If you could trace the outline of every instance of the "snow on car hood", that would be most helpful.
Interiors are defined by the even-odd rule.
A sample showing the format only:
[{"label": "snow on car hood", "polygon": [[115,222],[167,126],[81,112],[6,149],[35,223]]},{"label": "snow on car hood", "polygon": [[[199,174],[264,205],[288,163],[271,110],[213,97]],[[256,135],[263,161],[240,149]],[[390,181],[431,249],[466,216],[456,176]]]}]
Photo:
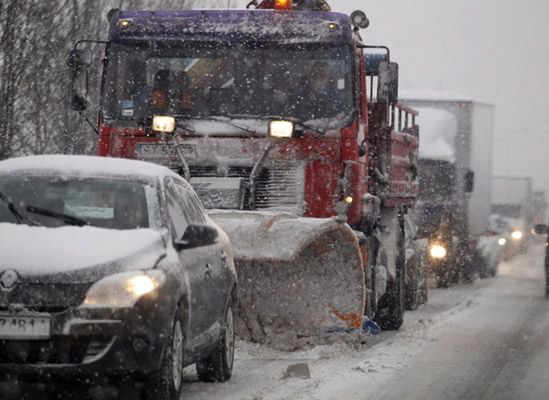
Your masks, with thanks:
[{"label": "snow on car hood", "polygon": [[133,270],[152,269],[165,254],[165,246],[161,233],[152,229],[116,230],[91,227],[78,227],[70,226],[55,228],[38,227],[5,223],[0,223],[0,271],[15,269],[22,279],[31,280],[37,278],[48,281],[92,282],[102,277],[113,273]]}]

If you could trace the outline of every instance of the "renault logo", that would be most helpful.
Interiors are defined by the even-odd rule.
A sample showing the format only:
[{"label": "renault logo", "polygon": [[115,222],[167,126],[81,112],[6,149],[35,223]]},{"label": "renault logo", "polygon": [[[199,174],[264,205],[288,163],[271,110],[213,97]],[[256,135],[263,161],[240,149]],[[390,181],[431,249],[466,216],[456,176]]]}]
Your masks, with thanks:
[{"label": "renault logo", "polygon": [[18,278],[18,276],[17,272],[12,270],[8,270],[0,274],[0,288],[4,290],[9,290],[13,289],[13,288],[17,282]]}]

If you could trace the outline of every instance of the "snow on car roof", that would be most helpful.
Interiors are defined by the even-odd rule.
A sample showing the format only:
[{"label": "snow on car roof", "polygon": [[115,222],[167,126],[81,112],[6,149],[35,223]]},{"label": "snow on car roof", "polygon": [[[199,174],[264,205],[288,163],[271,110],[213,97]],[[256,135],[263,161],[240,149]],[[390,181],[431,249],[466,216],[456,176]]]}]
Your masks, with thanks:
[{"label": "snow on car roof", "polygon": [[0,175],[14,174],[41,173],[55,174],[71,176],[106,176],[123,178],[128,177],[138,177],[153,180],[169,175],[179,176],[166,167],[143,161],[93,156],[59,155],[40,155],[36,156],[28,156],[9,159],[0,161]]}]

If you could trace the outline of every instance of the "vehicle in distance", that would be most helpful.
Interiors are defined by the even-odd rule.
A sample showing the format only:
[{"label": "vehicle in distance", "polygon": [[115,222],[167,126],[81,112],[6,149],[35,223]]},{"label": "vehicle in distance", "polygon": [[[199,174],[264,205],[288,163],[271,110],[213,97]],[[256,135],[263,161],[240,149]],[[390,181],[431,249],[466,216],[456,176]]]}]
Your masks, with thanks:
[{"label": "vehicle in distance", "polygon": [[176,399],[180,396],[183,367],[196,362],[199,379],[206,381],[225,381],[231,377],[234,351],[234,308],[237,292],[237,280],[230,243],[225,233],[206,215],[196,194],[185,180],[165,167],[139,161],[78,156],[56,156],[19,157],[0,162],[0,370],[0,376],[18,376],[22,379],[51,379],[56,377],[87,378],[91,376],[128,377],[142,381],[145,398]]}]

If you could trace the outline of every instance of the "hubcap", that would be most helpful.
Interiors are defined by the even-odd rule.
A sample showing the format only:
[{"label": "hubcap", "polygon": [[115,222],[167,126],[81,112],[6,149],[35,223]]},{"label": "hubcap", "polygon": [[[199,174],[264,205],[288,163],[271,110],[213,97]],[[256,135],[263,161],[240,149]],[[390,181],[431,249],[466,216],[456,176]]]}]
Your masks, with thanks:
[{"label": "hubcap", "polygon": [[183,345],[183,335],[181,325],[179,321],[176,321],[174,327],[172,349],[172,363],[173,382],[175,390],[179,390],[182,382],[183,366],[183,356],[184,352]]},{"label": "hubcap", "polygon": [[227,324],[225,334],[225,349],[227,358],[227,362],[228,366],[232,368],[234,356],[235,335],[234,332],[234,322],[232,309],[230,305],[227,311],[226,324]]}]

